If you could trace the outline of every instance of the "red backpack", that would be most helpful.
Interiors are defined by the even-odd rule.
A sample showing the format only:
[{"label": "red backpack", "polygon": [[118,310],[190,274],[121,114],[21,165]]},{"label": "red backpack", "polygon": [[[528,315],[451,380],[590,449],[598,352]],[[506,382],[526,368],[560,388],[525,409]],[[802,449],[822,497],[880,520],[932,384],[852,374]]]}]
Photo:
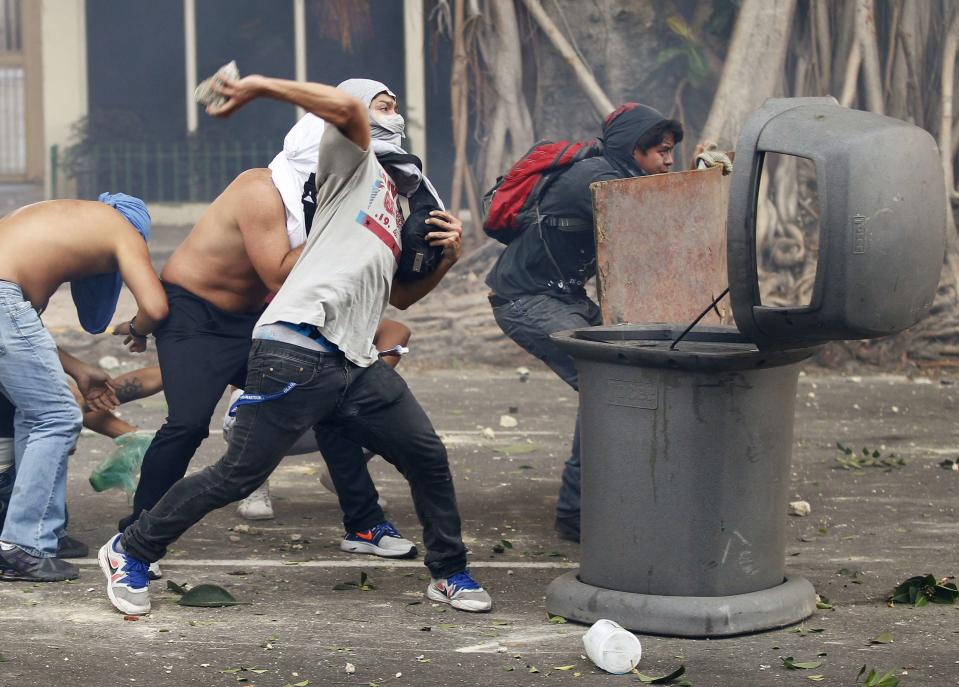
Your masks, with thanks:
[{"label": "red backpack", "polygon": [[504,244],[509,244],[523,232],[525,228],[537,221],[539,214],[538,207],[540,199],[557,171],[563,170],[578,161],[601,154],[603,148],[597,139],[586,141],[571,142],[565,141],[540,141],[502,176],[498,178],[494,186],[483,196],[484,212],[483,230],[489,236]]}]

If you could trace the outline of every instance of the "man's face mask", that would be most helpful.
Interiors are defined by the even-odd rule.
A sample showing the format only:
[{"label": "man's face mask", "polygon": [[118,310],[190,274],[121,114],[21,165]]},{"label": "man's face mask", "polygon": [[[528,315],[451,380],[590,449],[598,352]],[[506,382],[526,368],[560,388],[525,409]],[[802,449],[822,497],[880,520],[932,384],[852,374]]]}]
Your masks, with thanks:
[{"label": "man's face mask", "polygon": [[403,136],[405,129],[405,121],[402,115],[396,113],[389,115],[384,115],[371,113],[371,116],[375,123],[393,134]]}]

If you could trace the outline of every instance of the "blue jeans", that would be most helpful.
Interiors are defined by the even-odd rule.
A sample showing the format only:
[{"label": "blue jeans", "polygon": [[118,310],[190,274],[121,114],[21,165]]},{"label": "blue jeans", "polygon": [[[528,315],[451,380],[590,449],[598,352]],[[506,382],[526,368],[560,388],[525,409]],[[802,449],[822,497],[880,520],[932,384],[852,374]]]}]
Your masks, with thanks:
[{"label": "blue jeans", "polygon": [[[578,391],[578,380],[577,371],[572,357],[561,350],[550,338],[550,334],[561,331],[601,324],[601,317],[598,306],[586,296],[558,298],[547,294],[537,294],[517,298],[505,304],[493,306],[494,318],[504,333],[528,352],[545,363],[565,382]],[[562,477],[562,483],[556,509],[556,516],[562,518],[578,518],[580,513],[580,420],[578,412],[570,456],[565,465]]]},{"label": "blue jeans", "polygon": [[82,415],[67,384],[66,375],[59,361],[56,345],[31,304],[25,301],[19,285],[0,280],[0,392],[17,407],[14,419],[15,441],[15,480],[0,540],[15,545],[33,556],[52,557],[56,556],[58,537],[65,527],[65,498],[68,455],[82,427]]}]

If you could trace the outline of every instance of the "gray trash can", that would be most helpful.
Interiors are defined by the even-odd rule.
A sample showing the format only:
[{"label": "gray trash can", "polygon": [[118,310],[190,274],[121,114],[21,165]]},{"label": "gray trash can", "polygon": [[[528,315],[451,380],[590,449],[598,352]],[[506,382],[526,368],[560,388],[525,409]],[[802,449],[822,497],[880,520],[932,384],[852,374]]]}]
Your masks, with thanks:
[{"label": "gray trash can", "polygon": [[[897,120],[839,107],[832,98],[772,99],[750,118],[739,141],[727,223],[729,284],[736,327],[696,327],[674,349],[671,345],[686,324],[600,326],[553,335],[557,344],[574,357],[579,372],[582,456],[581,568],[555,579],[546,592],[548,612],[586,623],[607,617],[634,631],[677,636],[718,637],[781,627],[807,618],[815,609],[815,591],[806,579],[784,575],[785,533],[796,388],[800,366],[824,341],[879,336],[903,330],[923,318],[935,294],[944,254],[945,194],[936,145],[927,132]],[[760,303],[755,255],[755,209],[763,153],[776,152],[808,157],[816,163],[820,194],[820,256],[811,304],[796,308],[765,307]]]}]

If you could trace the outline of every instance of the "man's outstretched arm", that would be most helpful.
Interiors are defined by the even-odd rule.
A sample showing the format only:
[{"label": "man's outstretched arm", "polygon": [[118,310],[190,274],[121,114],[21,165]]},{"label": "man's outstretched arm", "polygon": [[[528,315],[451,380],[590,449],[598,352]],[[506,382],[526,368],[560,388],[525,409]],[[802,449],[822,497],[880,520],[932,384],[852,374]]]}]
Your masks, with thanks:
[{"label": "man's outstretched arm", "polygon": [[294,104],[319,117],[337,128],[358,147],[366,151],[370,144],[370,131],[367,108],[358,99],[332,86],[311,82],[300,82],[253,75],[234,81],[222,78],[214,86],[214,90],[228,98],[224,104],[218,107],[211,105],[207,107],[207,114],[218,117],[226,117],[252,100],[264,97]]}]

